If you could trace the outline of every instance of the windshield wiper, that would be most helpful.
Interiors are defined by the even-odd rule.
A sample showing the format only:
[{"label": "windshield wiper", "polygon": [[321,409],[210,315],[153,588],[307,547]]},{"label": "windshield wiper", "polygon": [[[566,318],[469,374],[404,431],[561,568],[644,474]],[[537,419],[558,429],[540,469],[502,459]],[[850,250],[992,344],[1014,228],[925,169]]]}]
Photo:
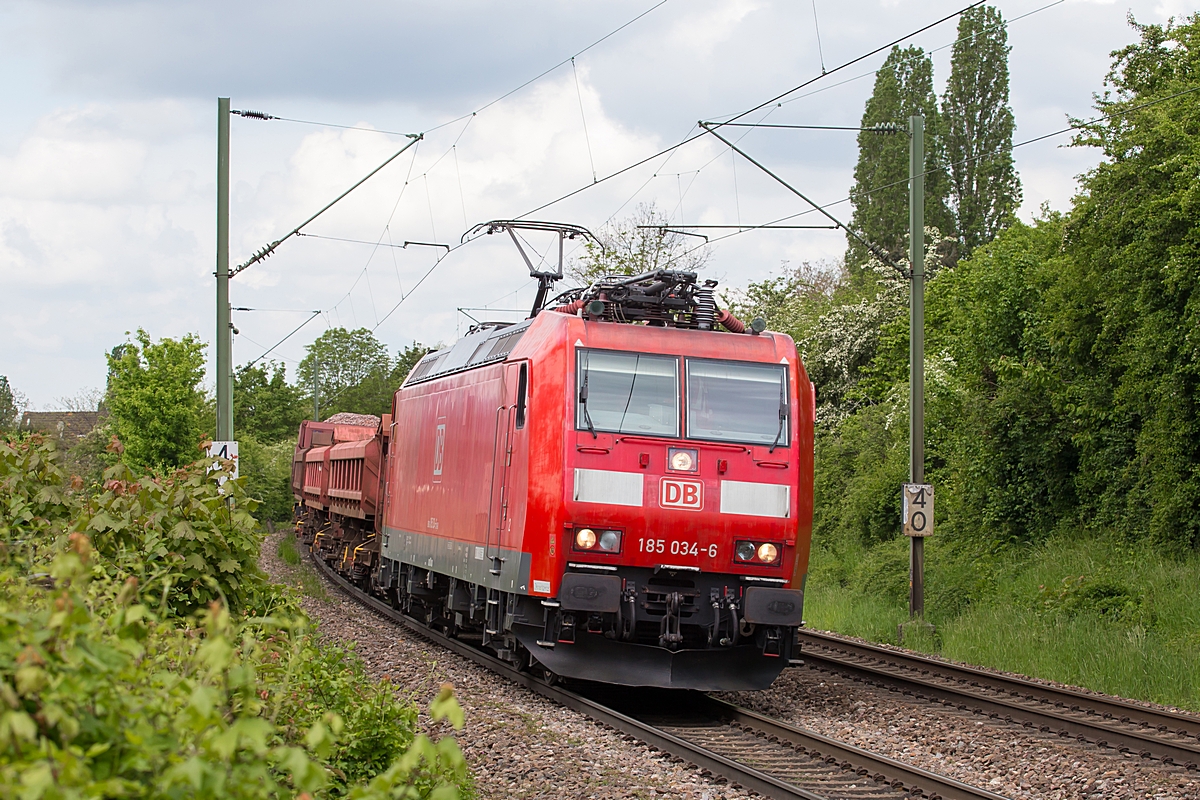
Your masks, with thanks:
[{"label": "windshield wiper", "polygon": [[585,422],[589,431],[595,440],[598,437],[589,413],[587,404],[588,398],[588,390],[589,374],[588,363],[591,357],[585,357],[583,381],[579,394],[579,400],[582,407]]},{"label": "windshield wiper", "polygon": [[773,453],[774,449],[778,446],[783,433],[788,416],[789,407],[787,403],[785,390],[786,372],[781,377],[779,411],[779,424],[775,438],[768,452]]},{"label": "windshield wiper", "polygon": [[624,432],[624,424],[636,385],[638,374],[638,367],[640,364],[640,355],[636,355],[632,379],[629,392],[618,427],[618,431]]}]

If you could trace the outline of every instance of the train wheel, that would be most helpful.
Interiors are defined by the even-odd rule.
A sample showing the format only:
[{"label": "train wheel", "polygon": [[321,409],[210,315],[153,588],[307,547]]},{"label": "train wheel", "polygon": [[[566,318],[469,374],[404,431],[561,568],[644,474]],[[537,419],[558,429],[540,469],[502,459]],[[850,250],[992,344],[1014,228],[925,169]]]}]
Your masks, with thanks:
[{"label": "train wheel", "polygon": [[530,653],[522,646],[518,643],[515,658],[513,662],[513,667],[520,672],[530,672],[534,663]]},{"label": "train wheel", "polygon": [[539,680],[547,686],[553,687],[561,683],[561,677],[543,665],[538,664],[535,673]]}]

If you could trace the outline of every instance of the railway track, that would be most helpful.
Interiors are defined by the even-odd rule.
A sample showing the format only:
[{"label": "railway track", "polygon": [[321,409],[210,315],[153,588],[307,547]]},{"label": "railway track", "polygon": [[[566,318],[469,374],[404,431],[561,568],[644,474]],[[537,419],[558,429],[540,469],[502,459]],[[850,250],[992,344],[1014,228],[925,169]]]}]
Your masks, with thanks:
[{"label": "railway track", "polygon": [[312,559],[323,576],[352,599],[425,638],[547,698],[696,767],[704,773],[777,800],[887,800],[905,798],[941,798],[945,800],[1004,800],[1000,795],[783,723],[697,692],[616,689],[591,686],[578,691],[549,684],[534,674],[517,670],[505,662],[427,626],[354,587],[319,558]]},{"label": "railway track", "polygon": [[802,647],[801,657],[808,667],[842,674],[871,685],[887,688],[932,701],[1064,736],[1196,770],[1200,760],[1200,718],[1141,706],[1130,702],[1049,685],[858,642],[823,633],[801,630],[798,637]]}]

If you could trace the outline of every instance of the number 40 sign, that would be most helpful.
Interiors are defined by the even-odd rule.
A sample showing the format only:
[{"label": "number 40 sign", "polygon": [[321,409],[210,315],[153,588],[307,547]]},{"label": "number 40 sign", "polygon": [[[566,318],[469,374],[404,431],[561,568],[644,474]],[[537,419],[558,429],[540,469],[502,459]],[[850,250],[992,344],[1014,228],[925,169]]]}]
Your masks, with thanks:
[{"label": "number 40 sign", "polygon": [[932,535],[934,527],[934,490],[932,485],[926,484],[906,484],[902,484],[902,530],[905,535],[922,537]]}]

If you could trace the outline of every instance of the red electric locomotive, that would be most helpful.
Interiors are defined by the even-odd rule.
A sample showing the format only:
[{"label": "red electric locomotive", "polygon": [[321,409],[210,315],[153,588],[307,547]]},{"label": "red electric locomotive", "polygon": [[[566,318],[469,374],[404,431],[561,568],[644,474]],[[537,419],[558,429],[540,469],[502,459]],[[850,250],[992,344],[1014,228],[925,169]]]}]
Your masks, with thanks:
[{"label": "red electric locomotive", "polygon": [[[371,589],[427,622],[479,642],[513,663],[557,676],[628,685],[718,690],[765,689],[790,660],[801,615],[812,518],[814,392],[790,337],[740,322],[714,305],[712,281],[699,284],[694,273],[664,270],[638,276],[609,278],[559,297],[559,304],[541,309],[548,287],[562,275],[531,271],[542,282],[532,317],[518,324],[480,324],[451,347],[426,355],[398,390],[379,437],[384,456],[382,509],[371,531],[338,531],[344,552],[325,552],[344,569],[369,570]],[[579,228],[540,223],[494,222],[476,230],[510,232],[517,226],[556,231],[562,239],[587,233]],[[321,507],[337,527],[345,526],[330,497]]]}]

